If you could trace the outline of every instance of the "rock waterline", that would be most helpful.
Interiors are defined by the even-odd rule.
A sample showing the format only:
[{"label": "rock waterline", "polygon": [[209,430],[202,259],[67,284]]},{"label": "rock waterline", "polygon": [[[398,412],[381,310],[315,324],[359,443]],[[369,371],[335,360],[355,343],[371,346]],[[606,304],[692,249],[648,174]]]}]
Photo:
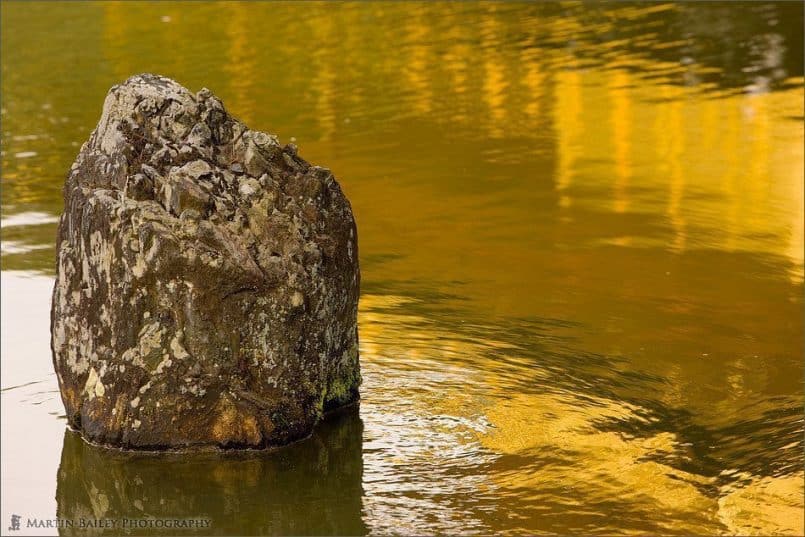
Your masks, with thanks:
[{"label": "rock waterline", "polygon": [[309,435],[324,412],[357,401],[360,378],[358,355],[357,306],[360,279],[355,221],[349,203],[330,171],[305,162],[291,143],[282,147],[275,136],[251,130],[228,114],[220,100],[205,88],[195,94],[168,78],[143,73],[109,90],[98,125],[81,150],[66,179],[57,243],[57,274],[51,316],[53,361],[69,423],[91,442],[135,449],[161,449],[194,447],[259,448],[283,445]]}]

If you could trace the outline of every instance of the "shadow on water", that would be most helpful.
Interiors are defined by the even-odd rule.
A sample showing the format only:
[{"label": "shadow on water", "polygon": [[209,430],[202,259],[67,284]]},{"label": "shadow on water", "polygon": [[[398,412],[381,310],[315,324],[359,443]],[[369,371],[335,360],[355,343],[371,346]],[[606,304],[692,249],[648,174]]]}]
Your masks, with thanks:
[{"label": "shadow on water", "polygon": [[[288,449],[262,453],[150,454],[115,451],[87,444],[74,431],[66,430],[58,476],[57,490],[58,518],[77,522],[82,519],[209,519],[212,527],[205,529],[179,529],[172,532],[184,534],[295,535],[316,534],[357,535],[366,533],[367,529],[362,520],[362,439],[363,425],[356,406],[331,415],[317,428],[312,437]],[[121,529],[73,528],[60,528],[60,535],[118,535]],[[123,530],[128,534],[165,534],[165,528]]]}]

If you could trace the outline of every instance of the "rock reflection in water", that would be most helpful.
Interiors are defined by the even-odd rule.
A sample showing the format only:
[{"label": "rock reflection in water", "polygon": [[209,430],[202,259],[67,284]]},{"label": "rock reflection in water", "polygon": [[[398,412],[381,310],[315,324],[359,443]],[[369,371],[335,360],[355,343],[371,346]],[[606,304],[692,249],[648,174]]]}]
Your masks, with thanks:
[{"label": "rock reflection in water", "polygon": [[[270,534],[322,534],[353,535],[367,533],[362,518],[362,437],[363,425],[356,406],[329,417],[317,428],[312,437],[289,448],[271,452],[177,454],[121,452],[87,444],[74,432],[66,430],[58,477],[57,490],[58,518],[77,522],[81,519],[175,519],[206,518],[212,520],[210,529],[174,530],[183,534],[237,534],[241,535]],[[122,533],[118,528],[60,528],[60,535],[116,535]],[[166,530],[154,528],[129,530],[133,534],[164,534]]]}]

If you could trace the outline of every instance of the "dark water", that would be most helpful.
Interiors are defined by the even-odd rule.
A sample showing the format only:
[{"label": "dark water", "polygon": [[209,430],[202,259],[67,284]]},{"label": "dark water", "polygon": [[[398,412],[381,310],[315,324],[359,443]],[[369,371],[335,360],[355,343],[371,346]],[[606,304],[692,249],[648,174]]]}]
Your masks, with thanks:
[{"label": "dark water", "polygon": [[[460,3],[232,4],[2,3],[2,528],[14,513],[42,520],[208,518],[212,527],[180,534],[548,533],[803,534],[803,12],[802,3],[570,4]],[[108,87],[143,70],[171,76],[193,90],[208,86],[248,125],[296,140],[305,159],[332,168],[353,204],[360,233],[363,284],[359,318],[364,382],[361,408],[327,421],[310,440],[278,452],[223,457],[128,455],[88,446],[66,429],[50,358],[47,318],[63,177],[96,122]],[[65,534],[115,533],[67,528]]]}]

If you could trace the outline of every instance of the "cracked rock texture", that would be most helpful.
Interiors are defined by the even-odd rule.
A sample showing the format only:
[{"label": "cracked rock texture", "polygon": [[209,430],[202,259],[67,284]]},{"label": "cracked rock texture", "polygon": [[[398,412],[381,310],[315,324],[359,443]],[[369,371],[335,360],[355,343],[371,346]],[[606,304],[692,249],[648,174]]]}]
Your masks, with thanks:
[{"label": "cracked rock texture", "polygon": [[281,445],[308,436],[325,411],[357,401],[360,381],[356,316],[359,286],[356,226],[349,203],[330,171],[303,161],[292,144],[281,146],[275,136],[251,130],[228,114],[220,100],[205,88],[195,94],[170,79],[143,73],[109,90],[98,126],[78,154],[64,185],[64,211],[59,224],[57,274],[52,307],[52,346],[54,363],[69,423],[90,441],[129,448],[154,449],[193,447],[258,448]]}]

